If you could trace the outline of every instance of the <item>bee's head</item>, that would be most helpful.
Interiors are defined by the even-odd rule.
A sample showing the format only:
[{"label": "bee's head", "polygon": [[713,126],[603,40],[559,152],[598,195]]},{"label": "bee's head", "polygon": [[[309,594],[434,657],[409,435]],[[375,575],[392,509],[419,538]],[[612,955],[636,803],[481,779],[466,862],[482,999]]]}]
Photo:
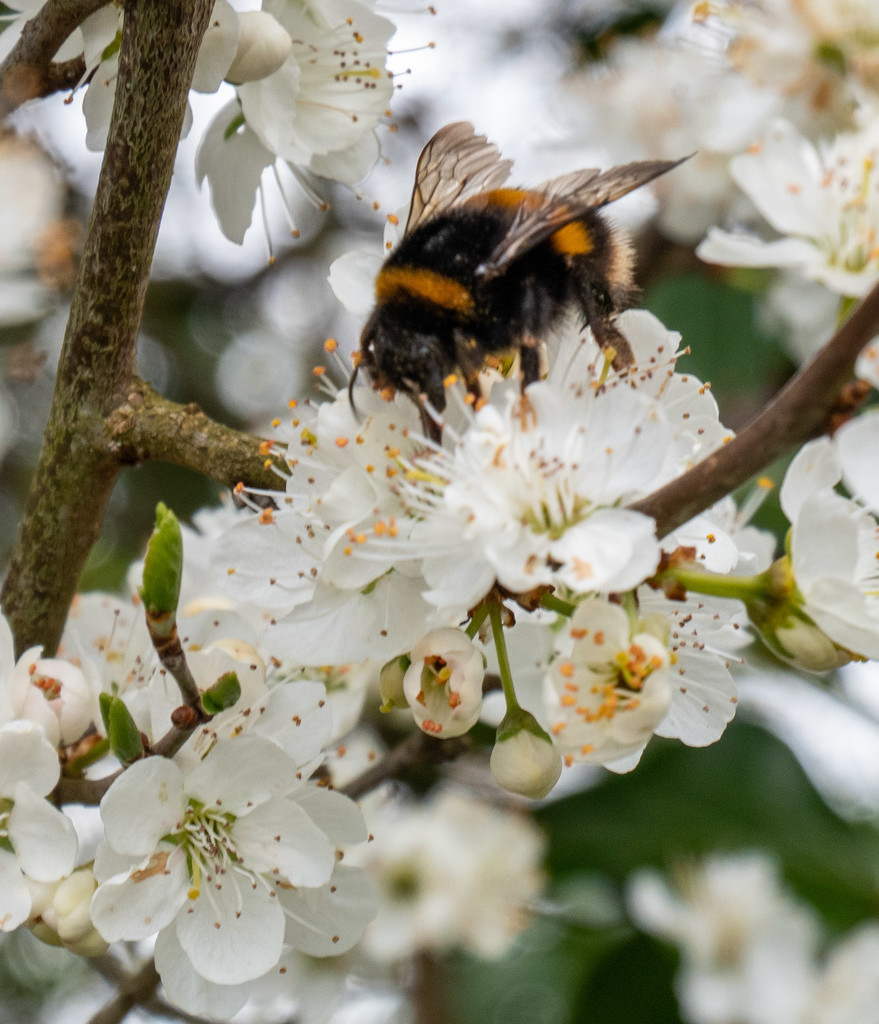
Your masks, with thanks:
[{"label": "bee's head", "polygon": [[[446,405],[444,379],[453,370],[454,362],[438,334],[431,332],[425,333],[411,323],[411,318],[404,318],[392,306],[380,304],[373,310],[361,334],[359,367],[367,369],[376,390],[389,387],[408,394],[417,404],[422,393],[438,411],[442,411]],[[349,396],[355,379],[352,375]]]}]

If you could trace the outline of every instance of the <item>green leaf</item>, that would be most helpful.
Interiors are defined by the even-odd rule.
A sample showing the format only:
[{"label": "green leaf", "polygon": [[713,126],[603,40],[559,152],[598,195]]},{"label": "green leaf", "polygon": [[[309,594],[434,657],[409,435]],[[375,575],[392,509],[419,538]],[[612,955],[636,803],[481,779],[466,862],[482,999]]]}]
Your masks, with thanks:
[{"label": "green leaf", "polygon": [[110,728],[109,723],[109,716],[110,708],[113,698],[110,693],[104,692],[99,693],[99,706],[105,730],[108,734]]},{"label": "green leaf", "polygon": [[640,765],[630,775],[608,776],[602,784],[541,809],[537,815],[550,834],[549,867],[555,876],[586,870],[602,872],[621,883],[632,870],[648,864],[664,870],[677,861],[703,856],[713,851],[767,849],[779,859],[787,882],[834,926],[847,928],[877,913],[879,898],[875,867],[879,860],[879,835],[871,826],[843,821],[826,806],[787,747],[767,733],[753,726],[733,723],[718,743],[703,749],[692,749],[673,741],[652,740]]},{"label": "green leaf", "polygon": [[202,694],[202,706],[208,714],[215,715],[232,706],[241,698],[241,687],[236,673],[230,672],[220,677],[217,681]]},{"label": "green leaf", "polygon": [[183,560],[183,546],[181,529],[177,518],[161,501],[156,508],[155,527],[149,543],[144,565],[143,582],[140,593],[148,613],[154,616],[175,614],[178,606]]},{"label": "green leaf", "polygon": [[144,752],[143,743],[140,732],[128,708],[120,698],[111,697],[108,714],[108,730],[111,749],[122,764],[127,765],[141,758]]}]

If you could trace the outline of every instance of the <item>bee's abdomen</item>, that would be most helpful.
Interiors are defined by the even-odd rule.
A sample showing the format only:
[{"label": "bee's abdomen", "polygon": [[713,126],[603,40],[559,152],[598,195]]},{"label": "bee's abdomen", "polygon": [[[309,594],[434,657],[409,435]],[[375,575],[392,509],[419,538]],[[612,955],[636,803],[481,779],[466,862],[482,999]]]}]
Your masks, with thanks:
[{"label": "bee's abdomen", "polygon": [[476,303],[469,288],[454,278],[428,268],[409,265],[385,265],[380,271],[376,280],[376,299],[381,304],[396,304],[414,301],[426,302],[434,306],[466,317],[473,312]]}]

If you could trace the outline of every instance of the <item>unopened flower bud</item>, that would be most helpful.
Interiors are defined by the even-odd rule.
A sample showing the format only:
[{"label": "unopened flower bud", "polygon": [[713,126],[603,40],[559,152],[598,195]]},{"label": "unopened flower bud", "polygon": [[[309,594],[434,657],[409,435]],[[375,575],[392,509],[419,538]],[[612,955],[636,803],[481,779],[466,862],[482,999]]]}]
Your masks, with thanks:
[{"label": "unopened flower bud", "polygon": [[105,953],[109,945],[96,931],[90,917],[90,903],[97,884],[91,867],[82,867],[72,873],[61,881],[48,886],[28,881],[34,903],[32,909],[31,929],[37,938],[50,945],[63,945],[74,953],[84,956],[96,956]]},{"label": "unopened flower bud", "polygon": [[777,560],[761,577],[767,585],[764,597],[746,602],[749,619],[772,652],[779,658],[800,668],[814,672],[828,672],[852,661],[852,652],[835,643],[813,620],[804,609],[804,602],[797,588],[789,556],[785,555]]},{"label": "unopened flower bud", "polygon": [[496,742],[491,755],[490,766],[496,782],[505,790],[534,799],[546,796],[552,789],[560,776],[562,768],[562,757],[549,736],[530,713],[521,709],[516,709],[506,715],[498,728]]},{"label": "unopened flower bud", "polygon": [[388,712],[397,708],[407,708],[407,702],[403,687],[403,681],[406,673],[411,663],[409,658],[405,655],[401,655],[383,665],[380,674],[380,694],[382,699],[381,712]]},{"label": "unopened flower bud", "polygon": [[261,10],[242,12],[239,17],[238,49],[226,76],[226,81],[236,85],[265,78],[277,71],[284,63],[292,51],[292,40],[289,34],[270,13]]}]

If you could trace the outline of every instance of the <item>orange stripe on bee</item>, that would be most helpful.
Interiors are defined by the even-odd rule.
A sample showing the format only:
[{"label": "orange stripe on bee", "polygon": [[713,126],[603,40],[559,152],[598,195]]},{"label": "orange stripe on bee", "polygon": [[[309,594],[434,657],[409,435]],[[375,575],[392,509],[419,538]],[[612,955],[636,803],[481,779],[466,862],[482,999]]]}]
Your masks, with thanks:
[{"label": "orange stripe on bee", "polygon": [[555,251],[563,255],[585,255],[592,251],[594,247],[592,236],[583,222],[575,220],[554,232],[550,238],[550,244]]},{"label": "orange stripe on bee", "polygon": [[538,193],[522,189],[508,188],[502,188],[488,191],[481,197],[486,205],[506,208],[535,207],[543,201],[543,197]]},{"label": "orange stripe on bee", "polygon": [[379,273],[376,280],[376,297],[379,303],[391,301],[402,294],[425,300],[437,306],[463,313],[473,312],[475,302],[472,294],[464,285],[454,279],[429,269],[406,266],[384,267]]}]

